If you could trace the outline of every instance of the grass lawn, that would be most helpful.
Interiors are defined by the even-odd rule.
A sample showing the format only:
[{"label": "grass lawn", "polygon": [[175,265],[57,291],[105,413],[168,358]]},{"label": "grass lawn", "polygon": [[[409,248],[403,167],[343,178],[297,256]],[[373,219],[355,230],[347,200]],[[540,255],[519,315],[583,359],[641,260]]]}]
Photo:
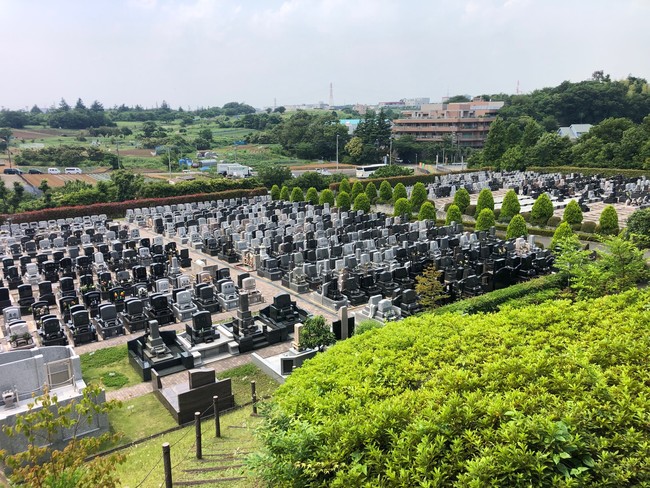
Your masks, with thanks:
[{"label": "grass lawn", "polygon": [[139,383],[141,380],[139,376],[129,363],[128,359],[127,344],[102,349],[92,352],[80,355],[83,378],[86,382],[100,384],[108,391],[114,390]]},{"label": "grass lawn", "polygon": [[119,441],[105,448],[126,444],[172,428],[177,426],[175,419],[160,402],[152,392],[151,393],[122,402],[122,407],[114,410],[109,413],[109,421],[112,432],[121,434]]},{"label": "grass lawn", "polygon": [[[214,419],[207,419],[202,424],[202,444],[203,460],[195,459],[195,443],[194,426],[189,427],[129,448],[123,451],[127,459],[125,463],[117,467],[116,471],[123,487],[160,487],[164,482],[164,472],[162,460],[162,444],[166,442],[171,444],[171,460],[173,481],[194,481],[224,478],[242,478],[219,483],[207,484],[202,486],[227,486],[233,488],[255,487],[260,485],[260,481],[244,466],[246,455],[262,447],[253,435],[253,431],[263,419],[251,416],[251,411],[249,407],[221,416],[221,438],[215,438]],[[140,485],[149,471],[149,477]]]},{"label": "grass lawn", "polygon": [[232,390],[235,397],[235,401],[237,405],[242,405],[251,401],[251,380],[256,382],[257,399],[267,398],[271,396],[280,385],[252,364],[246,364],[217,374],[218,379],[231,378]]}]

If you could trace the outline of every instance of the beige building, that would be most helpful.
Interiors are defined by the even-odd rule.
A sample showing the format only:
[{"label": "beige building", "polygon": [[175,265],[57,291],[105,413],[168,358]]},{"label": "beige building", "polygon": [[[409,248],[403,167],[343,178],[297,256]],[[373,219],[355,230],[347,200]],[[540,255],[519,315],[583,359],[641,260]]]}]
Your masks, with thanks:
[{"label": "beige building", "polygon": [[476,98],[470,102],[423,104],[419,110],[406,111],[402,112],[402,118],[394,120],[392,131],[398,137],[404,135],[410,135],[415,137],[417,141],[441,142],[445,136],[450,136],[454,142],[460,146],[480,148],[485,142],[491,122],[495,120],[498,112],[504,105],[504,101],[486,101]]}]

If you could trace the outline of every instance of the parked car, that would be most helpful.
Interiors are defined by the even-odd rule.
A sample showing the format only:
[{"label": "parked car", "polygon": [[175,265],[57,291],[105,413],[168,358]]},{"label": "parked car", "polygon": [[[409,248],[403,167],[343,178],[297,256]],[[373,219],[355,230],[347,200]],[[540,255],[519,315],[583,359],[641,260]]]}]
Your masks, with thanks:
[{"label": "parked car", "polygon": [[59,174],[61,173],[60,169],[53,167],[49,168],[47,169],[48,174]]},{"label": "parked car", "polygon": [[37,169],[29,169],[28,172],[28,174],[43,174],[42,171],[41,171]]},{"label": "parked car", "polygon": [[80,168],[76,167],[66,167],[65,170],[65,174],[82,174],[82,170]]},{"label": "parked car", "polygon": [[4,172],[4,174],[23,175],[23,171],[17,168],[5,168],[3,172]]}]

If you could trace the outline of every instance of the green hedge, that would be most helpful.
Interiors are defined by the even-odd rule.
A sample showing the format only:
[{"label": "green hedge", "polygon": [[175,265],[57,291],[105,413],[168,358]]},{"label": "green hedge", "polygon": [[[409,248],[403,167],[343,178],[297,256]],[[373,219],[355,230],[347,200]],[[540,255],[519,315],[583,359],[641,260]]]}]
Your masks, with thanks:
[{"label": "green hedge", "polygon": [[479,296],[463,300],[439,308],[432,311],[437,315],[448,313],[458,313],[469,314],[493,312],[497,311],[500,305],[510,300],[516,299],[534,293],[555,288],[560,288],[562,284],[562,279],[557,273],[540,277],[502,289],[493,291]]},{"label": "green hedge", "polygon": [[110,218],[124,218],[126,210],[138,207],[144,207],[168,205],[193,202],[259,196],[268,194],[268,190],[262,187],[254,189],[246,189],[230,190],[219,192],[184,195],[162,198],[154,198],[130,200],[118,202],[99,203],[85,206],[61,207],[40,210],[36,211],[13,214],[6,214],[0,215],[0,222],[5,222],[9,219],[14,223],[46,221],[64,218],[91,215],[105,214]]}]

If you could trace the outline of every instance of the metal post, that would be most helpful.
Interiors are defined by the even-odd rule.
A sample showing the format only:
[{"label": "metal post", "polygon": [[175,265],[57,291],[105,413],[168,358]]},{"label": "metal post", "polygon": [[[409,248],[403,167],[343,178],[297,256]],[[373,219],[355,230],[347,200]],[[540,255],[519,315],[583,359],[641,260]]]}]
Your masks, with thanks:
[{"label": "metal post", "polygon": [[195,425],[196,447],[196,459],[202,459],[201,433],[201,412],[195,412]]},{"label": "metal post", "polygon": [[253,404],[253,414],[257,414],[257,402],[256,387],[256,383],[253,379],[251,382],[252,406]]},{"label": "metal post", "polygon": [[337,134],[336,137],[336,167],[337,173],[339,170],[339,134]]},{"label": "metal post", "polygon": [[171,465],[170,444],[168,443],[163,443],[162,447],[163,453],[163,459],[165,479],[165,488],[172,488],[172,469]]},{"label": "metal post", "polygon": [[169,178],[171,181],[172,175],[171,164],[170,149],[171,148],[167,147],[168,156],[169,174]]},{"label": "metal post", "polygon": [[221,438],[220,420],[220,416],[218,406],[218,396],[213,396],[213,405],[215,420],[215,433],[217,438]]}]

